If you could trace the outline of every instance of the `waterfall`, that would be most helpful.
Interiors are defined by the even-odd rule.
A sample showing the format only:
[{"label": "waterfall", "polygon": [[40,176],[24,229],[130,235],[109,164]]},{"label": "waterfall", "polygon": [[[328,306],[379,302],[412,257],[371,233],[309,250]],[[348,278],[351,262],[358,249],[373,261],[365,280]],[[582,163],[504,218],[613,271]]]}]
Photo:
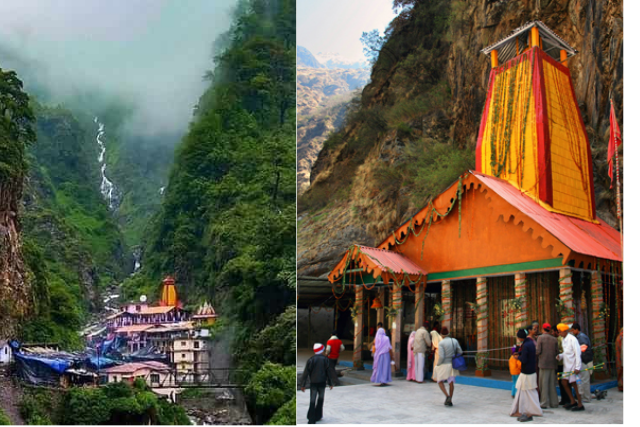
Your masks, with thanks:
[{"label": "waterfall", "polygon": [[132,251],[132,255],[134,260],[134,269],[132,275],[139,271],[141,267],[142,255],[142,249],[139,245],[138,247],[134,247]]},{"label": "waterfall", "polygon": [[106,168],[105,155],[106,149],[102,138],[105,132],[104,129],[104,124],[100,122],[96,116],[93,121],[98,125],[98,132],[96,137],[96,141],[100,149],[98,160],[101,166],[101,182],[100,189],[101,193],[107,202],[110,210],[117,208],[117,197],[114,184],[106,177]]}]

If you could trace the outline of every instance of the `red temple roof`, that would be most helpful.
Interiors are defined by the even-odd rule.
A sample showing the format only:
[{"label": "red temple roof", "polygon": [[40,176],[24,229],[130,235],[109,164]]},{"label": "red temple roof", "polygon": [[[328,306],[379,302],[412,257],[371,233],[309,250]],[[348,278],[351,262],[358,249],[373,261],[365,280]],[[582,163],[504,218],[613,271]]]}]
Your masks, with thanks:
[{"label": "red temple roof", "polygon": [[416,280],[417,278],[426,279],[427,272],[402,254],[387,250],[358,245],[354,245],[354,251],[348,251],[340,262],[332,271],[329,275],[329,280],[333,282],[337,281],[344,273],[351,261],[346,258],[351,254],[353,259],[358,263],[366,273],[371,273],[375,279],[383,275],[383,280],[386,284],[389,280],[389,273],[398,274],[406,274]]}]

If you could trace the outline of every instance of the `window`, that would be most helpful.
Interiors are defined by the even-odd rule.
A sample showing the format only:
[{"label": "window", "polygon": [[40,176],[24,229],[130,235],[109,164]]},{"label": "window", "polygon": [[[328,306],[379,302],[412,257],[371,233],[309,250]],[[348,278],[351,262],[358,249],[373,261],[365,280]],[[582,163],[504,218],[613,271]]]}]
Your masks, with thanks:
[{"label": "window", "polygon": [[186,342],[184,341],[182,341],[181,344],[183,347],[186,346]]},{"label": "window", "polygon": [[160,382],[160,378],[159,374],[151,374],[150,377],[151,383],[158,384]]},{"label": "window", "polygon": [[138,313],[141,309],[141,306],[140,305],[136,305],[136,310]]},{"label": "window", "polygon": [[194,344],[194,348],[199,349],[200,347],[200,343],[199,341],[195,341]]},{"label": "window", "polygon": [[182,358],[185,359],[186,358],[186,354],[184,353],[182,353]]}]

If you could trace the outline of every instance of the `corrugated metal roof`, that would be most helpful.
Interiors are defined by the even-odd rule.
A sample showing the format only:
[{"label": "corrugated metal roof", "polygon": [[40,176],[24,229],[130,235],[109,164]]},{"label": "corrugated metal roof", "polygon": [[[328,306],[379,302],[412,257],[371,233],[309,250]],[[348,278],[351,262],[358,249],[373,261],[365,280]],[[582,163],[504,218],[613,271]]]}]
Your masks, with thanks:
[{"label": "corrugated metal roof", "polygon": [[481,50],[485,55],[489,56],[491,51],[497,49],[499,62],[503,63],[521,53],[516,51],[515,44],[517,38],[519,41],[519,50],[521,51],[523,46],[527,45],[527,35],[529,30],[535,26],[539,29],[539,33],[542,40],[544,51],[558,61],[560,60],[560,50],[566,50],[568,58],[575,55],[579,52],[543,23],[540,21],[531,21],[514,30],[507,36],[495,43]]},{"label": "corrugated metal roof", "polygon": [[149,369],[155,371],[169,371],[172,369],[170,367],[162,363],[153,361],[147,362],[139,362],[129,363],[101,370],[102,373],[134,373],[139,370],[145,369]]},{"label": "corrugated metal roof", "polygon": [[150,324],[135,324],[133,325],[123,326],[115,330],[116,333],[128,333],[141,332],[145,331],[154,327],[154,325]]},{"label": "corrugated metal roof", "polygon": [[176,307],[174,306],[155,306],[153,307],[147,307],[143,309],[142,309],[138,312],[134,312],[131,314],[140,314],[144,315],[159,314],[163,314],[168,312],[174,309]]},{"label": "corrugated metal roof", "polygon": [[407,273],[411,275],[427,275],[427,272],[412,261],[401,254],[396,252],[364,246],[358,246],[363,254],[367,256],[370,260],[384,271],[388,271],[390,270],[397,274],[403,273]]},{"label": "corrugated metal roof", "polygon": [[506,181],[476,172],[471,173],[506,201],[539,224],[573,251],[577,253],[598,258],[622,262],[622,251],[620,233],[600,219],[598,224],[549,211],[537,203],[530,197]]}]

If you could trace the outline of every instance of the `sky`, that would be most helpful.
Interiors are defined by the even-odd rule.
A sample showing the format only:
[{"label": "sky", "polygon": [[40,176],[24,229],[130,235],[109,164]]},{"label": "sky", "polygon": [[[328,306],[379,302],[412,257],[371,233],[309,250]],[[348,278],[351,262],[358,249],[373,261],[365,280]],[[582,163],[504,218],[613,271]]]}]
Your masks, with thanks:
[{"label": "sky", "polygon": [[76,91],[99,90],[110,96],[122,97],[135,106],[132,126],[146,133],[171,132],[185,128],[191,117],[193,107],[207,85],[202,78],[206,70],[212,69],[212,45],[217,36],[229,29],[232,11],[237,0],[96,0],[1,0],[0,5],[0,67],[16,71],[45,85],[61,103]]},{"label": "sky", "polygon": [[348,59],[357,60],[365,60],[360,40],[361,34],[377,28],[382,34],[390,21],[395,17],[392,8],[393,0],[297,0],[297,45],[304,47],[313,53],[324,52],[334,52]]}]

